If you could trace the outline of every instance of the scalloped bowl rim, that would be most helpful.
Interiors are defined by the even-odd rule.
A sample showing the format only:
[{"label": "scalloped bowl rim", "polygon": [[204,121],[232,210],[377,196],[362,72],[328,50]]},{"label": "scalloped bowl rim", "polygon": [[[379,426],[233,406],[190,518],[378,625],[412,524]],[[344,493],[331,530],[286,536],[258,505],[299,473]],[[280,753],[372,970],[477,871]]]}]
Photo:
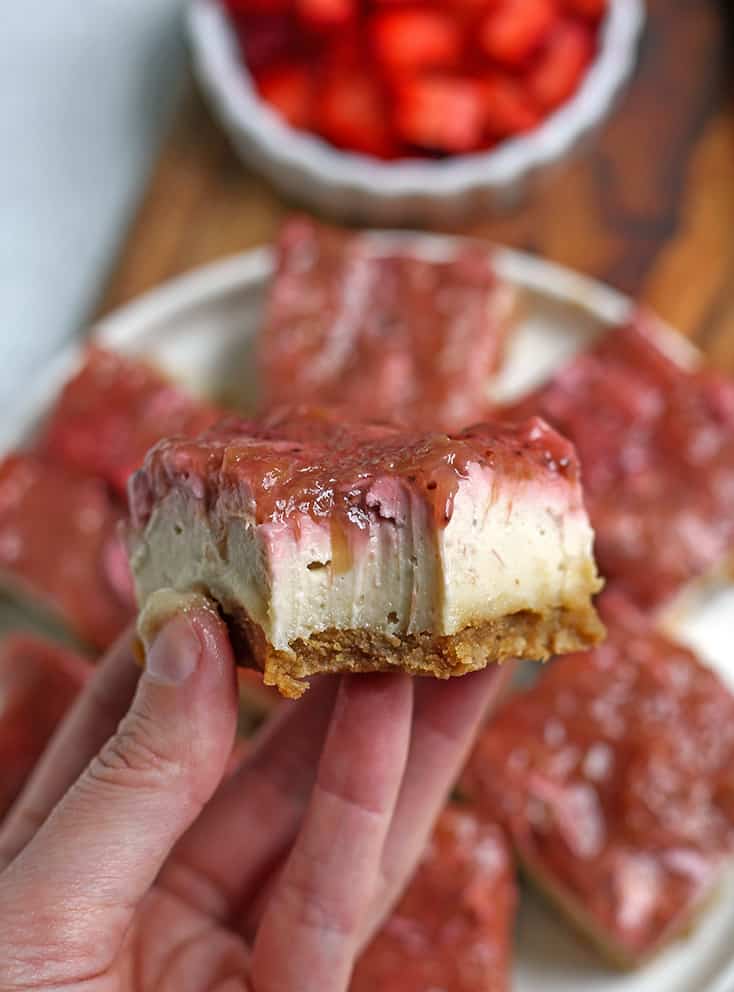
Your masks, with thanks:
[{"label": "scalloped bowl rim", "polygon": [[289,127],[258,95],[240,55],[237,38],[220,0],[192,0],[187,12],[187,28],[197,75],[236,138],[286,167],[307,172],[322,183],[365,189],[389,198],[415,194],[454,195],[472,187],[505,187],[523,174],[560,157],[583,133],[595,125],[604,115],[635,64],[637,45],[645,19],[644,0],[613,0],[602,27],[600,48],[576,94],[530,133],[505,141],[495,149],[439,160],[407,159],[387,162],[356,153],[339,150],[317,136]]}]

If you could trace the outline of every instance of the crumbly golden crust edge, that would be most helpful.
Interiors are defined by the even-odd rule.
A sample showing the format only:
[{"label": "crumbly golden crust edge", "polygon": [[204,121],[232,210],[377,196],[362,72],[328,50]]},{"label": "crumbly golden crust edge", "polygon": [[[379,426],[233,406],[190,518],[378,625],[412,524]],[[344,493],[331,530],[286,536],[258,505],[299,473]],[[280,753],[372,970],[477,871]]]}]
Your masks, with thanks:
[{"label": "crumbly golden crust edge", "polygon": [[437,636],[431,633],[393,634],[366,629],[328,629],[292,643],[288,652],[275,650],[267,641],[261,628],[240,612],[224,611],[234,639],[254,665],[263,671],[265,684],[276,686],[281,694],[289,698],[299,698],[308,686],[308,676],[326,673],[404,672],[409,674],[447,679],[515,658],[543,661],[552,656],[589,648],[602,639],[606,632],[590,602],[582,606],[553,608],[541,613],[527,610],[468,626],[454,635]]}]

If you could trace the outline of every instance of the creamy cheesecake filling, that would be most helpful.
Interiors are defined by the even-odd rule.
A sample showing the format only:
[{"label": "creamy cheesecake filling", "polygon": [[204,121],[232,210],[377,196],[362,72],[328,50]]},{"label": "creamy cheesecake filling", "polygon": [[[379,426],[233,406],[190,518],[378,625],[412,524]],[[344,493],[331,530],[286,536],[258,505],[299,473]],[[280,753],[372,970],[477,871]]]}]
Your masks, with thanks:
[{"label": "creamy cheesecake filling", "polygon": [[523,610],[542,612],[586,602],[599,586],[591,555],[593,535],[582,509],[569,510],[567,489],[518,479],[502,486],[490,470],[471,464],[454,495],[449,521],[441,527],[424,501],[409,496],[389,479],[376,480],[366,498],[372,512],[361,526],[340,526],[315,520],[309,514],[257,524],[243,507],[239,513],[206,513],[202,502],[185,489],[172,489],[154,510],[131,555],[140,604],[161,588],[206,592],[222,605],[224,612],[244,610],[275,650],[290,651],[292,643],[329,629],[363,629],[404,636],[431,631],[436,636],[452,635],[467,627]]},{"label": "creamy cheesecake filling", "polygon": [[444,596],[440,619],[443,634],[452,634],[468,625],[527,609],[541,611],[557,607],[575,607],[601,588],[593,560],[593,532],[583,510],[569,508],[567,489],[531,481],[502,486],[489,470],[474,464],[468,467],[467,478],[460,481],[450,521],[439,533],[438,540]]}]

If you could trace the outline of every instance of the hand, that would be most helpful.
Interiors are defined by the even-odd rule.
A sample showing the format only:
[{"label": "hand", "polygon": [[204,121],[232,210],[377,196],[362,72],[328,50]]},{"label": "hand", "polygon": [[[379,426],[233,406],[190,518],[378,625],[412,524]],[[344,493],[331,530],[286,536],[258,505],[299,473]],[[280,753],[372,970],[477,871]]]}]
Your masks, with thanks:
[{"label": "hand", "polygon": [[142,676],[133,658],[131,632],[112,649],[57,734],[0,832],[0,982],[3,992],[60,989],[93,992],[345,992],[355,957],[394,901],[413,868],[489,703],[495,700],[507,674],[497,668],[441,683],[398,675],[363,675],[317,680],[301,701],[284,704],[255,740],[236,770],[225,778],[235,735],[237,699],[235,668],[225,628],[213,614],[203,611],[171,620],[153,644]]}]

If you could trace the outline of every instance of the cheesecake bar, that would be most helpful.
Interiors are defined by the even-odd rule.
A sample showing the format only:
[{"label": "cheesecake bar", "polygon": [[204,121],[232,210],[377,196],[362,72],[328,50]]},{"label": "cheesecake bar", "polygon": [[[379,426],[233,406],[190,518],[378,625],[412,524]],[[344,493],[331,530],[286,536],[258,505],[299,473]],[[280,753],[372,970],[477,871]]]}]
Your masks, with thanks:
[{"label": "cheesecake bar", "polygon": [[603,646],[565,658],[548,665],[534,687],[511,698],[482,733],[464,775],[462,787],[485,814],[505,824],[526,872],[577,927],[613,962],[624,967],[637,966],[675,936],[683,934],[712,893],[734,851],[734,695],[689,649],[652,630],[649,620],[621,598],[602,596],[601,612],[609,633]]},{"label": "cheesecake bar", "polygon": [[277,249],[277,268],[257,348],[265,406],[302,402],[323,405],[348,404],[352,415],[361,419],[395,421],[421,429],[458,430],[482,418],[488,408],[488,384],[499,363],[514,304],[514,289],[496,276],[487,248],[465,247],[452,260],[436,261],[380,248],[375,235],[355,234],[324,227],[299,218],[285,225]]},{"label": "cheesecake bar", "polygon": [[664,350],[661,332],[652,319],[641,316],[628,326],[608,331],[595,347],[579,354],[547,384],[506,412],[512,418],[537,413],[574,442],[582,465],[586,505],[596,534],[595,551],[602,574],[647,609],[656,609],[670,602],[688,583],[724,566],[734,553],[734,383],[717,373],[683,367]]},{"label": "cheesecake bar", "polygon": [[8,637],[0,643],[0,752],[0,818],[7,812],[44,749],[53,732],[91,673],[92,666],[76,654],[45,639],[29,634],[16,634]]},{"label": "cheesecake bar", "polygon": [[194,398],[147,363],[115,352],[92,346],[87,351],[83,365],[65,386],[50,416],[37,447],[43,456],[82,474],[103,479],[120,498],[125,498],[128,478],[141,464],[149,448],[159,439],[177,434],[196,435],[221,417],[221,411]]},{"label": "cheesecake bar", "polygon": [[479,819],[470,808],[451,804],[441,814],[420,865],[395,909],[357,962],[349,992],[439,992],[508,992],[510,986],[511,945],[517,894],[511,854],[504,834],[496,824]]},{"label": "cheesecake bar", "polygon": [[307,676],[322,672],[396,670],[448,678],[512,657],[539,659],[594,644],[602,631],[590,599],[599,586],[592,553],[592,533],[584,510],[576,457],[571,445],[537,418],[518,425],[484,424],[453,435],[411,432],[386,424],[350,423],[335,409],[285,408],[257,421],[227,421],[196,440],[172,439],[155,446],[130,484],[131,528],[129,544],[143,632],[157,625],[157,617],[178,608],[180,594],[211,597],[229,621],[245,661],[264,671],[264,680],[286,695],[299,696]]},{"label": "cheesecake bar", "polygon": [[0,463],[0,587],[59,619],[84,643],[103,651],[134,616],[134,597],[125,548],[118,528],[125,515],[124,508],[112,498],[104,482],[74,474],[33,454],[10,455]]}]

